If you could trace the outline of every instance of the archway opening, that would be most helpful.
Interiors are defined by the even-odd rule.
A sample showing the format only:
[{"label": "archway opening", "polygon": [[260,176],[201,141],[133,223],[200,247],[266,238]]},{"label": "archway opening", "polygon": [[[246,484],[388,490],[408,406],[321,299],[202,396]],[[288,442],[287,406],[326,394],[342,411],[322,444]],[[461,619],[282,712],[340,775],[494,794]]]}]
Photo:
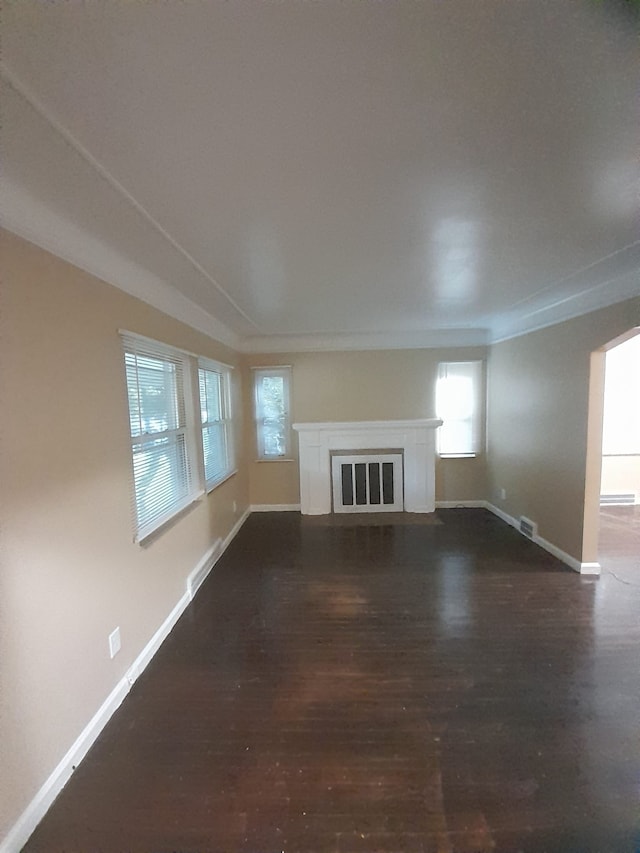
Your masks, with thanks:
[{"label": "archway opening", "polygon": [[640,327],[635,327],[592,354],[591,361],[584,527],[583,531],[583,560],[613,573],[621,573],[627,582],[640,583]]}]

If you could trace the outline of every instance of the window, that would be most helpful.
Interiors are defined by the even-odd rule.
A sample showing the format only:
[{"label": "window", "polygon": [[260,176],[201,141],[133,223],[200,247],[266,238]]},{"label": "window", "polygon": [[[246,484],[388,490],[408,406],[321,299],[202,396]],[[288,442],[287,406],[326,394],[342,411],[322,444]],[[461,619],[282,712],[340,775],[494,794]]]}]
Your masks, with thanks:
[{"label": "window", "polygon": [[198,372],[204,470],[205,481],[207,489],[211,489],[232,473],[234,469],[233,442],[231,408],[230,368],[216,363],[200,360]]},{"label": "window", "polygon": [[290,395],[290,381],[291,369],[287,366],[254,368],[255,411],[258,458],[262,460],[276,460],[289,457],[291,452]]},{"label": "window", "polygon": [[436,415],[444,421],[438,432],[438,451],[440,456],[449,457],[476,456],[480,448],[482,407],[481,403],[482,362],[444,362],[439,364],[436,388]]},{"label": "window", "polygon": [[[124,332],[122,336],[128,397],[135,514],[135,539],[140,542],[203,494],[204,486],[212,488],[232,473],[233,464],[230,389],[230,369],[213,362],[198,361],[194,356],[158,342]],[[198,418],[198,390],[200,401],[200,422]],[[198,382],[196,389],[196,365]]]}]

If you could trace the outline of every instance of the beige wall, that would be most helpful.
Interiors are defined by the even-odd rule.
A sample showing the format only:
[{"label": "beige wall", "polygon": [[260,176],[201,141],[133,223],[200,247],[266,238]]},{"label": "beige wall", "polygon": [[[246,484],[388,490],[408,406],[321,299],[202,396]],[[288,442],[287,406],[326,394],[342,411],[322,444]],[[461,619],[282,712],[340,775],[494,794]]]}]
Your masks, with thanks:
[{"label": "beige wall", "polygon": [[[2,373],[2,525],[0,614],[2,718],[0,722],[1,777],[0,788],[0,839],[4,836],[185,591],[185,579],[216,538],[225,536],[248,503],[247,475],[244,469],[199,503],[145,547],[133,544],[130,511],[131,470],[126,393],[118,328],[123,328],[233,364],[235,353],[135,299],[14,236],[2,234],[2,333],[0,338]],[[123,649],[113,660],[109,659],[107,636],[120,625]],[[240,402],[240,370],[234,371],[235,395]]]},{"label": "beige wall", "polygon": [[[245,356],[245,388],[247,412],[252,412],[251,367],[290,363],[292,367],[292,410],[294,422],[375,420],[434,417],[434,392],[438,361],[486,359],[487,351],[481,348],[433,349],[274,354]],[[296,436],[293,441],[295,462],[256,462],[255,431],[248,415],[246,421],[246,450],[250,465],[250,504],[298,504],[300,499]],[[486,461],[484,451],[477,459],[439,460],[436,473],[436,500],[460,501],[483,500],[486,492],[485,472]]]},{"label": "beige wall", "polygon": [[[236,398],[245,403],[244,431],[236,446],[244,448],[239,472],[143,548],[133,543],[129,507],[131,478],[126,396],[118,329],[123,328],[211,357],[238,364],[237,354],[201,334],[20,239],[4,233],[1,348],[2,506],[0,618],[0,743],[2,770],[0,786],[0,839],[5,835],[84,727],[183,594],[187,576],[216,538],[225,536],[248,504],[298,504],[298,462],[255,463],[250,365],[290,363],[293,367],[293,416],[298,422],[432,417],[437,362],[487,357],[485,348],[293,354],[245,357],[234,377]],[[484,453],[475,460],[440,460],[437,469],[437,499],[450,501],[491,500],[513,516],[524,514],[539,522],[541,535],[577,558],[581,555],[590,353],[640,321],[639,299],[492,347],[489,359],[489,462]],[[110,661],[106,637],[118,625],[122,631],[122,651]],[[507,501],[498,501],[498,488],[507,488]]]},{"label": "beige wall", "polygon": [[[583,517],[587,455],[587,429],[589,405],[590,354],[640,322],[640,299],[633,299],[572,320],[495,345],[491,348],[488,373],[488,432],[489,438],[488,499],[514,518],[525,515],[538,523],[540,535],[576,559],[591,559],[583,556]],[[507,490],[506,501],[498,498],[501,487]]]}]

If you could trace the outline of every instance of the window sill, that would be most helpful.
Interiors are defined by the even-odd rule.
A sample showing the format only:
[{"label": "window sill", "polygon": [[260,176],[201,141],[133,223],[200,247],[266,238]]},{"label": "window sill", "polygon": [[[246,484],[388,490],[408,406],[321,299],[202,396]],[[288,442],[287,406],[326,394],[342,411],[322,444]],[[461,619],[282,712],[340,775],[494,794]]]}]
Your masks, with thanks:
[{"label": "window sill", "polygon": [[275,457],[271,458],[259,458],[254,461],[260,463],[267,462],[265,463],[282,462],[293,462],[298,461],[294,458],[290,457]]},{"label": "window sill", "polygon": [[231,478],[232,477],[237,474],[238,469],[234,468],[233,470],[227,473],[219,479],[211,482],[206,485],[206,494],[208,495]]},{"label": "window sill", "polygon": [[169,515],[163,517],[152,524],[147,526],[140,531],[137,531],[134,538],[134,543],[142,546],[150,544],[151,541],[163,533],[166,528],[186,514],[195,504],[199,503],[204,495],[204,491],[199,491],[191,495]]},{"label": "window sill", "polygon": [[451,459],[460,458],[458,459],[467,458],[476,458],[480,455],[476,451],[471,453],[442,453],[438,454],[440,458],[445,459]]}]

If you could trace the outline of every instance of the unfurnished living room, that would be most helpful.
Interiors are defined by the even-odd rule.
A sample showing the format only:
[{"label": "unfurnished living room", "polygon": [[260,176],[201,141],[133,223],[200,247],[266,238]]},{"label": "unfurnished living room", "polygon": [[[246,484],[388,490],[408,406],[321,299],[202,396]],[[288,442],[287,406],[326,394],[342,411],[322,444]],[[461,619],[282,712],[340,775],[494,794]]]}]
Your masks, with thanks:
[{"label": "unfurnished living room", "polygon": [[0,853],[615,853],[638,853],[640,837],[640,1],[626,0],[3,0],[1,10],[2,282],[0,322]]}]

